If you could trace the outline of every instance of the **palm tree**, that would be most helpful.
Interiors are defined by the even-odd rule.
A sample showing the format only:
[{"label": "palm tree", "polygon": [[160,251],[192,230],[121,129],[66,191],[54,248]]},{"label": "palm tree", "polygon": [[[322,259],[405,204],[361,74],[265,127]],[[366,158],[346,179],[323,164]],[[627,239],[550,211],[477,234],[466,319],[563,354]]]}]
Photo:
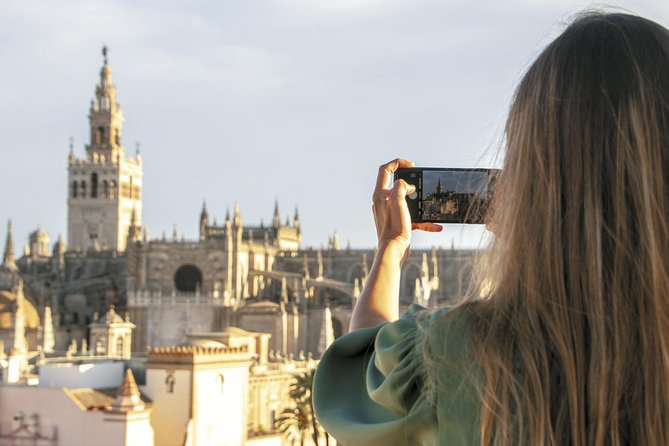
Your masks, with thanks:
[{"label": "palm tree", "polygon": [[[291,385],[289,394],[295,404],[295,408],[286,409],[282,411],[281,416],[277,418],[275,425],[283,432],[287,432],[292,429],[299,432],[301,444],[303,446],[305,439],[305,434],[310,430],[312,436],[313,444],[318,446],[319,433],[321,429],[314,415],[312,399],[312,389],[314,373],[313,369],[306,372],[295,375],[295,380]],[[326,435],[326,445],[330,444],[327,433]]]},{"label": "palm tree", "polygon": [[284,409],[279,417],[275,421],[275,426],[282,432],[288,434],[289,438],[297,435],[300,441],[301,446],[305,446],[306,434],[311,426],[310,414],[306,411],[304,406],[298,406],[297,407]]}]

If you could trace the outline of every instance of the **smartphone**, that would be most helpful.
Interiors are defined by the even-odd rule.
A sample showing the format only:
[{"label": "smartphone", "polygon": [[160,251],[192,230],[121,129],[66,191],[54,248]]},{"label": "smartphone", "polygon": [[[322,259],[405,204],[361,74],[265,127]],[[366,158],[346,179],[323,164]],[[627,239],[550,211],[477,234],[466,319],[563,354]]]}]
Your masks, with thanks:
[{"label": "smartphone", "polygon": [[468,168],[399,168],[394,175],[395,180],[401,179],[417,187],[415,191],[406,198],[412,222],[452,223],[481,224],[485,223],[485,215],[490,202],[492,189],[496,177],[499,173],[498,169]]}]

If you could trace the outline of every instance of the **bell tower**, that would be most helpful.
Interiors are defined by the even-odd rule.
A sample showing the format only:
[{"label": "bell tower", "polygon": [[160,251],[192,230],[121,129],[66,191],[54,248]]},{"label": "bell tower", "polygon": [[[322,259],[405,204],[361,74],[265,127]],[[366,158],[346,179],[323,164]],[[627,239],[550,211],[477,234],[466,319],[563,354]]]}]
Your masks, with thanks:
[{"label": "bell tower", "polygon": [[128,231],[134,214],[134,224],[141,227],[142,195],[142,162],[138,150],[133,157],[125,155],[125,150],[122,144],[122,126],[124,120],[120,105],[116,98],[116,88],[112,81],[112,71],[108,61],[108,50],[106,46],[102,49],[103,61],[100,76],[89,111],[90,142],[85,146],[85,158],[76,157],[71,143],[68,167],[68,245],[71,250],[104,249],[125,251]]}]

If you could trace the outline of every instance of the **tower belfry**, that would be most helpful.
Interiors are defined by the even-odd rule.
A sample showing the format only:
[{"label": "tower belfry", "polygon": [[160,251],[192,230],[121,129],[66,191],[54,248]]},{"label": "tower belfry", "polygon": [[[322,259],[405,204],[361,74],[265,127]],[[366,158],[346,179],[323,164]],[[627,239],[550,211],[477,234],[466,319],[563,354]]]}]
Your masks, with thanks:
[{"label": "tower belfry", "polygon": [[103,157],[117,163],[124,150],[121,144],[121,132],[124,118],[120,106],[116,101],[116,89],[112,81],[112,71],[108,61],[108,49],[105,45],[102,50],[104,62],[100,72],[100,80],[96,87],[95,96],[91,103],[89,114],[90,132],[90,143],[86,150],[92,154],[97,154],[98,158]]},{"label": "tower belfry", "polygon": [[[102,49],[103,61],[99,81],[95,89],[95,96],[91,102],[88,115],[90,135],[89,143],[85,146],[86,156],[82,158],[75,156],[73,148],[70,148],[68,176],[68,246],[74,250],[85,250],[90,247],[98,247],[120,251],[125,250],[128,230],[131,225],[141,226],[142,161],[138,153],[133,157],[125,155],[125,150],[122,144],[122,130],[124,119],[120,105],[117,101],[116,88],[112,80],[112,70],[109,63],[107,46]],[[133,212],[135,219],[132,223]]]}]

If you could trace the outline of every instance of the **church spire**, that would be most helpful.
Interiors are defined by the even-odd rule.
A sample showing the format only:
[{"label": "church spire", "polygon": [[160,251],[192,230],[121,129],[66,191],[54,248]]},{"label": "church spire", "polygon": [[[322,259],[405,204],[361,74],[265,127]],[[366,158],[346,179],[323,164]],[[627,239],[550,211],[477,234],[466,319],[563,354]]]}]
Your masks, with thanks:
[{"label": "church spire", "polygon": [[275,199],[274,211],[273,216],[273,228],[277,228],[281,226],[279,208],[278,199]]},{"label": "church spire", "polygon": [[298,210],[298,209],[297,205],[295,208],[293,221],[293,225],[296,229],[300,230],[300,222]]},{"label": "church spire", "polygon": [[201,209],[200,220],[199,237],[201,241],[206,239],[207,227],[209,226],[208,213],[206,205],[206,201],[203,201],[202,210]]},{"label": "church spire", "polygon": [[15,260],[13,243],[12,224],[11,220],[9,220],[7,225],[7,229],[5,247],[3,259],[3,265],[12,269],[16,269],[16,265]]}]

